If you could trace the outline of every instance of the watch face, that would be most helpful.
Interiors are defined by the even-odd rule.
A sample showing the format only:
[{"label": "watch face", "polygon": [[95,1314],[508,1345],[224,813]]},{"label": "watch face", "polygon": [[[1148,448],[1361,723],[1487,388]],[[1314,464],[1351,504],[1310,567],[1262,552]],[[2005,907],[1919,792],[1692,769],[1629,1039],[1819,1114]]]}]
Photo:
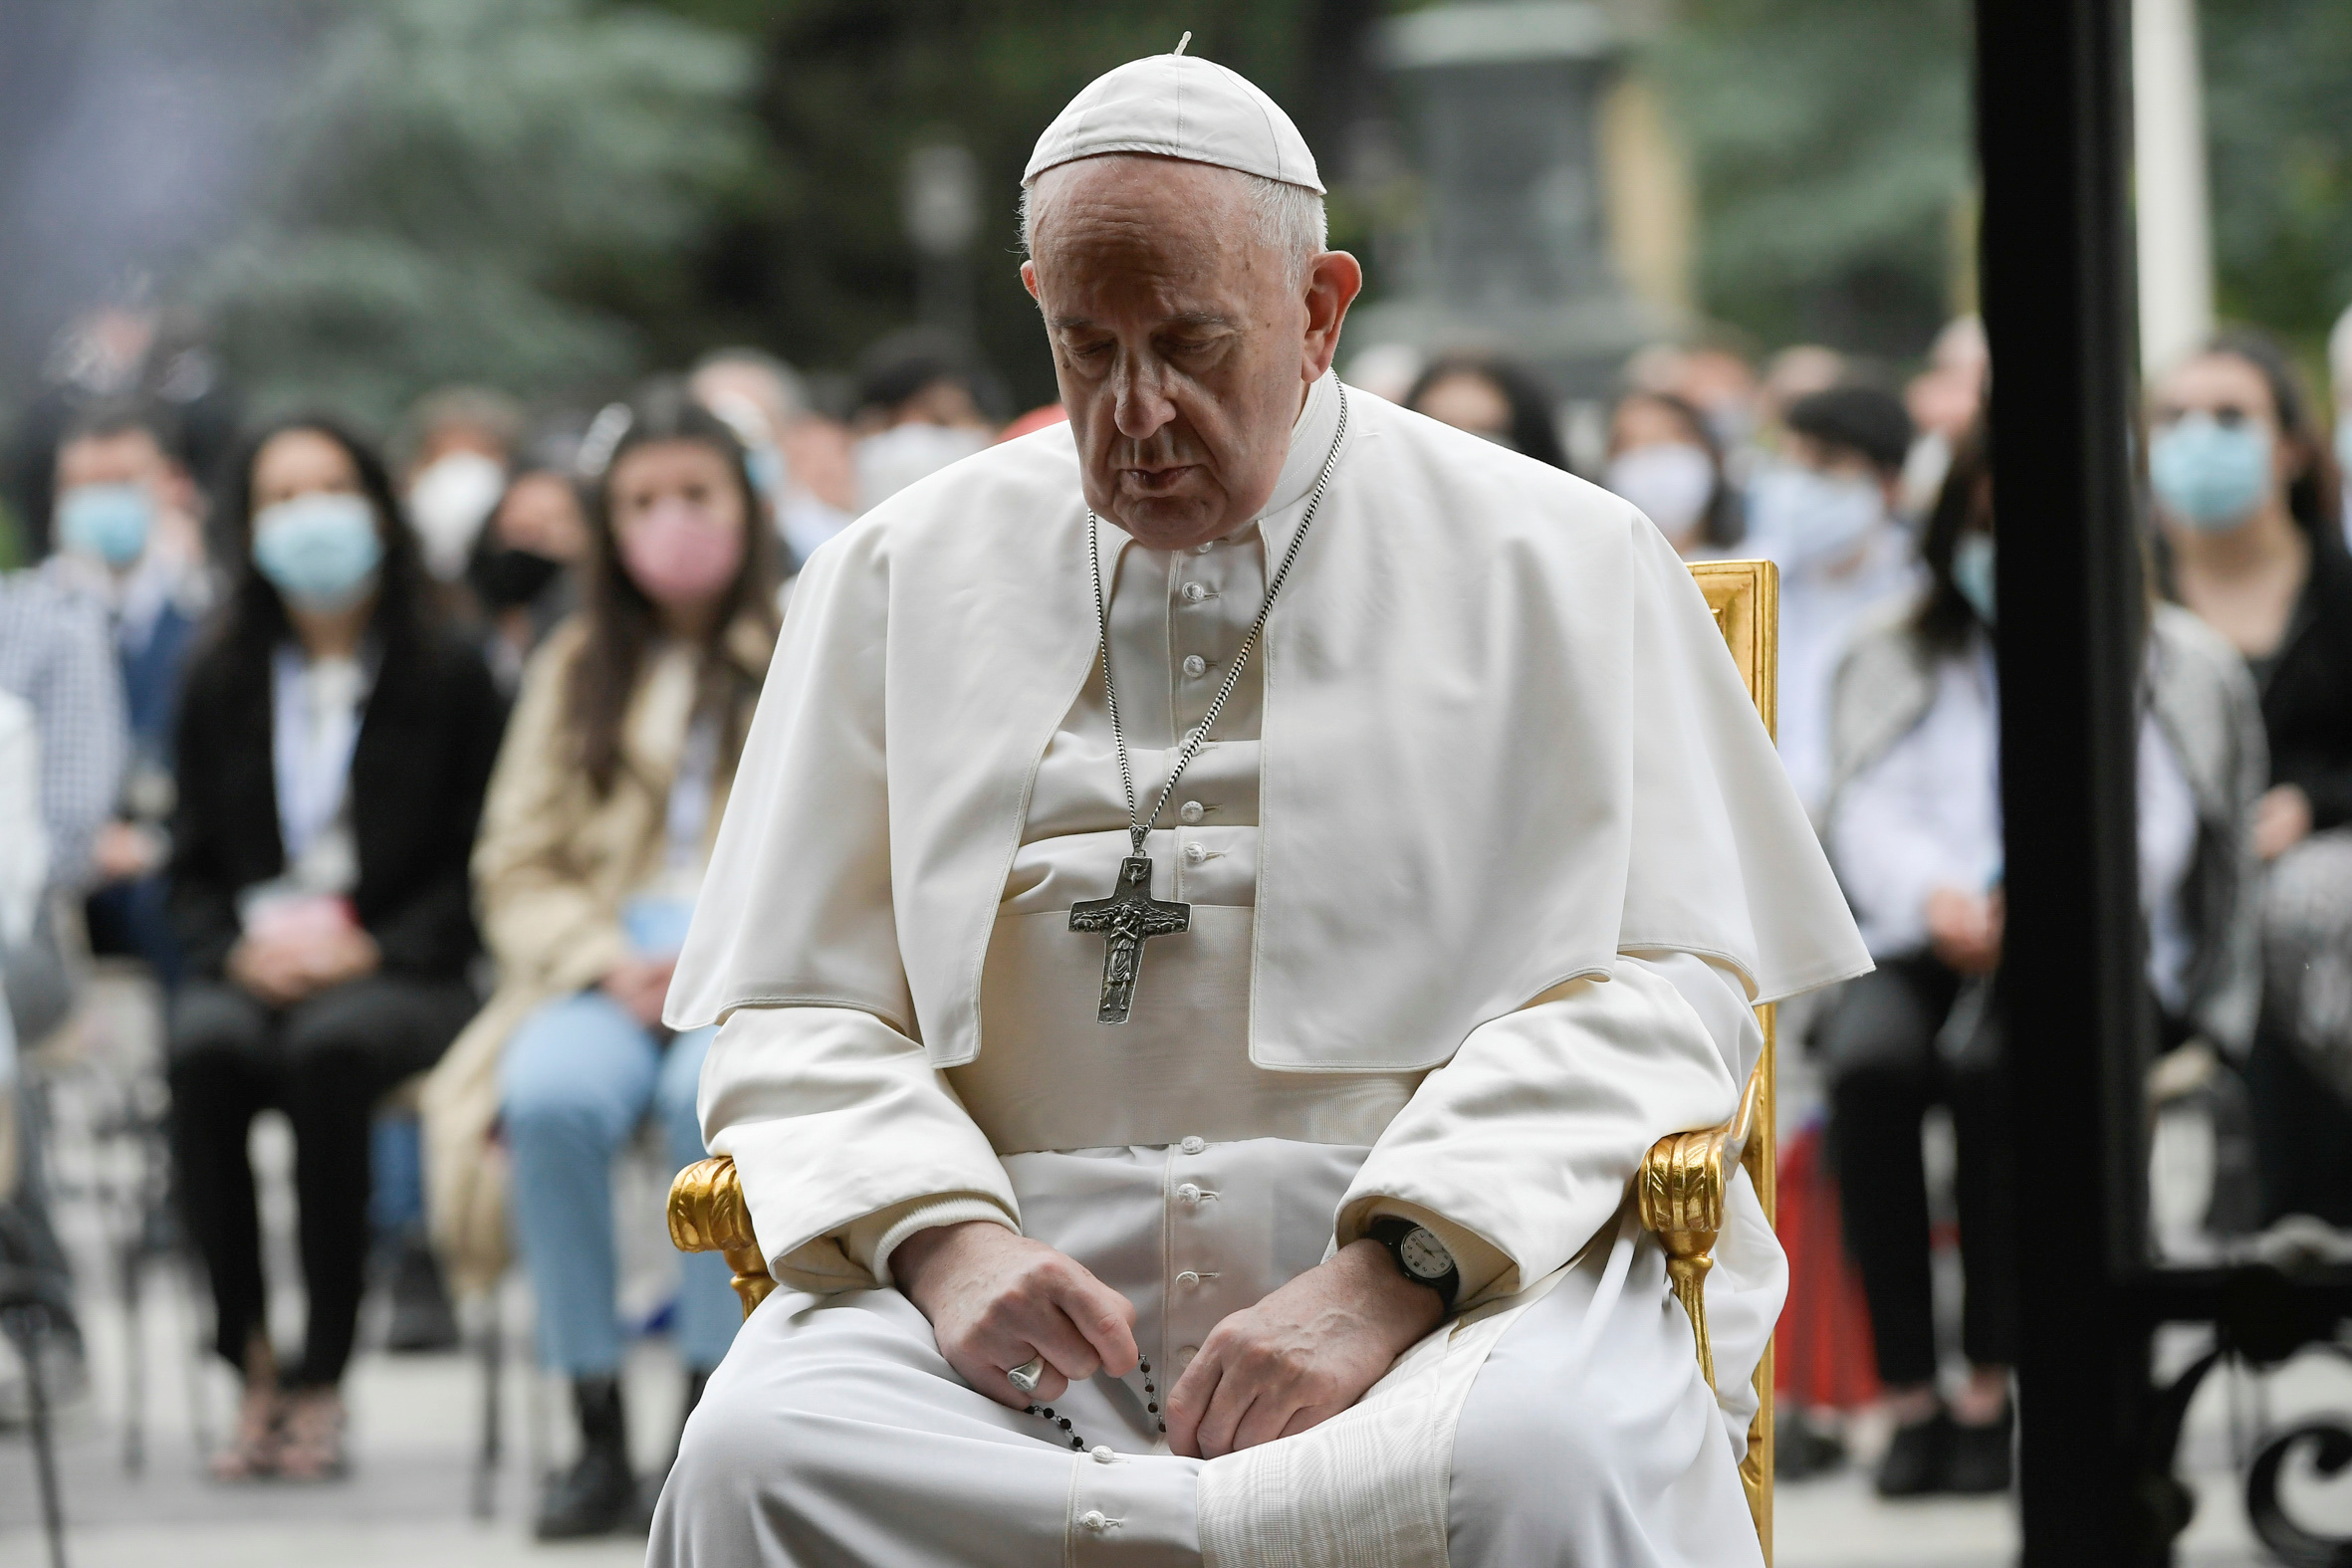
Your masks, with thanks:
[{"label": "watch face", "polygon": [[1415,1227],[1398,1240],[1398,1256],[1407,1269],[1418,1278],[1429,1280],[1440,1279],[1455,1268],[1454,1260],[1438,1237],[1425,1228]]}]

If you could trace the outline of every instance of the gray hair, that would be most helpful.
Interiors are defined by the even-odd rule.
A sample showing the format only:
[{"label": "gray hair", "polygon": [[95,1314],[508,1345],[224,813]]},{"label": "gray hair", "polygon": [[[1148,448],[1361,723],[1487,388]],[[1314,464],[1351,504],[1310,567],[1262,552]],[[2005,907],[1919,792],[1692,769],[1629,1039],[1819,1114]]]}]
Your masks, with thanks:
[{"label": "gray hair", "polygon": [[[1261,239],[1291,259],[1295,277],[1302,282],[1314,257],[1327,249],[1327,217],[1324,197],[1313,189],[1238,170],[1227,171],[1245,182],[1248,199]],[[1023,256],[1034,256],[1036,213],[1033,198],[1035,179],[1024,184],[1018,202]]]}]

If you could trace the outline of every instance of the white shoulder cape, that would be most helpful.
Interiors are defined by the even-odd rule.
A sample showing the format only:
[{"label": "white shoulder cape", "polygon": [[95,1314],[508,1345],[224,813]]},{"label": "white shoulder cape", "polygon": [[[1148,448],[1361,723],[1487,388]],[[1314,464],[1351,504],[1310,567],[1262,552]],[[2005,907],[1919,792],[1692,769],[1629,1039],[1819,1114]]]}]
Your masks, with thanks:
[{"label": "white shoulder cape", "polygon": [[[1629,504],[1578,480],[1350,388],[1350,429],[1321,512],[1267,628],[1251,1057],[1269,1069],[1417,1070],[1445,1062],[1471,1030],[1574,977],[1605,975],[1618,951],[1681,950],[1729,962],[1764,1002],[1862,973],[1871,961],[1696,584],[1661,535]],[[745,752],[665,1013],[672,1027],[699,1026],[745,1005],[861,1008],[920,1041],[942,1068],[978,1055],[982,965],[1040,760],[1090,671],[1098,644],[1076,456],[1066,425],[976,454],[889,499],[816,554],[803,574]]]}]

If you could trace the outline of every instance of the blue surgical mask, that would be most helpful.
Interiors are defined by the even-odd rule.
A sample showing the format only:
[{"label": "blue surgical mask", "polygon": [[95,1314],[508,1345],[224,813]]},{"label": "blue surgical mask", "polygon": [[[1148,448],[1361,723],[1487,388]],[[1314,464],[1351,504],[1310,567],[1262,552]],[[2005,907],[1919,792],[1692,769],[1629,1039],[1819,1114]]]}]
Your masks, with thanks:
[{"label": "blue surgical mask", "polygon": [[55,514],[59,541],[68,549],[94,557],[117,568],[129,565],[143,554],[156,510],[147,488],[136,484],[87,484],[68,489],[58,497]]},{"label": "blue surgical mask", "polygon": [[1776,561],[1784,572],[1796,573],[1849,557],[1887,517],[1882,486],[1860,476],[1834,476],[1798,465],[1782,464],[1758,475],[1750,489],[1750,531],[1753,548]]},{"label": "blue surgical mask", "polygon": [[2186,415],[2155,434],[2149,448],[2149,478],[2158,500],[2170,517],[2199,532],[2224,533],[2242,525],[2260,506],[2271,485],[2271,429],[2266,422],[2249,418],[2225,426],[2202,412]]},{"label": "blue surgical mask", "polygon": [[266,508],[254,518],[252,558],[258,570],[289,599],[304,608],[330,612],[349,607],[366,593],[383,555],[372,506],[361,496],[345,493],[315,493],[299,496]]},{"label": "blue surgical mask", "polygon": [[1954,586],[1989,627],[1997,624],[1996,569],[1997,559],[1996,542],[1990,534],[1968,533],[1956,542],[1951,567]]}]

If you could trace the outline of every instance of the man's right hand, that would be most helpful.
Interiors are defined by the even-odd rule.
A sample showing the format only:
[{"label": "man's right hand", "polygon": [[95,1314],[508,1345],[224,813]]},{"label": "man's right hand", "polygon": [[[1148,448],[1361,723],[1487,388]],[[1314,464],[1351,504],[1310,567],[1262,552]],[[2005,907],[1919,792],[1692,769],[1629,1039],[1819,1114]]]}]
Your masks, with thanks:
[{"label": "man's right hand", "polygon": [[[899,1243],[888,1264],[901,1289],[931,1322],[941,1354],[974,1389],[1016,1410],[1058,1400],[1070,1384],[1103,1369],[1124,1377],[1141,1359],[1131,1330],[1137,1314],[1133,1304],[1064,1253],[985,1220],[925,1230]],[[1005,1374],[1042,1355],[1047,1364],[1034,1396],[1015,1389]]]}]

